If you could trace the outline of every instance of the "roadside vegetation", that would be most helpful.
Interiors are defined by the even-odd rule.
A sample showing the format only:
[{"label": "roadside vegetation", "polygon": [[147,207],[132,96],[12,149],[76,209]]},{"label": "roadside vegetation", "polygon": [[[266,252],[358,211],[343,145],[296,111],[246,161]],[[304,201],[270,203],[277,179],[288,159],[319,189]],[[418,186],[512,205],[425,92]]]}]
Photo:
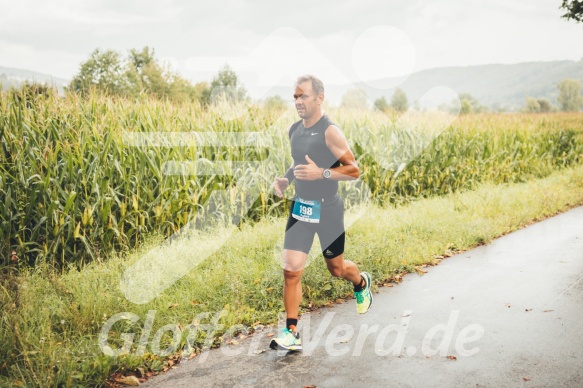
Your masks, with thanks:
[{"label": "roadside vegetation", "polygon": [[[192,355],[202,351],[205,344],[220,345],[227,327],[275,324],[281,306],[282,276],[278,261],[288,202],[273,195],[268,185],[291,164],[286,128],[297,116],[281,101],[261,107],[243,99],[233,103],[219,99],[210,104],[156,99],[143,95],[131,98],[101,95],[92,90],[82,97],[72,93],[60,98],[48,90],[25,89],[0,95],[0,238],[2,261],[0,268],[0,386],[102,386],[113,373],[147,375],[168,369],[189,342]],[[348,233],[347,257],[373,274],[377,286],[394,284],[409,272],[423,273],[425,266],[562,211],[583,204],[583,133],[581,113],[493,114],[466,114],[440,129],[429,131],[422,124],[413,131],[397,112],[329,108],[328,112],[346,133],[362,172],[360,181],[340,185],[351,224]],[[121,274],[147,251],[173,236],[174,240],[162,253],[179,260],[188,255],[201,255],[202,247],[194,245],[188,234],[174,235],[190,222],[195,227],[194,236],[211,246],[230,230],[237,227],[227,242],[158,297],[140,306],[127,300],[120,289]],[[304,277],[304,311],[351,298],[350,286],[331,277],[315,249]],[[225,165],[224,174],[165,174],[165,161],[189,162],[195,160],[211,165],[232,161],[245,163]],[[200,313],[221,313],[222,328],[208,338],[203,331],[190,338],[187,328]],[[130,144],[128,136],[147,133],[189,135],[182,145]],[[112,325],[107,340],[112,350],[124,348],[123,354],[113,358],[99,346],[99,334],[108,320],[120,313],[135,314],[136,320],[122,319]],[[215,191],[221,190],[230,206],[214,207],[212,222],[206,222],[198,212]],[[156,314],[144,347],[138,345],[149,310]],[[209,145],[200,139],[210,134],[227,142]],[[253,189],[237,183],[240,176],[258,183]],[[230,138],[236,132],[243,144]]]}]

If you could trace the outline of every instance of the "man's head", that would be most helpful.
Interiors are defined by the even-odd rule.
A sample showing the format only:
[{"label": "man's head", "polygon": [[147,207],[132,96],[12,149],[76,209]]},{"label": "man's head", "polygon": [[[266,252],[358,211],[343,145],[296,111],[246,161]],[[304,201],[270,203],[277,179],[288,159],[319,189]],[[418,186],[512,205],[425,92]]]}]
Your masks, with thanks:
[{"label": "man's head", "polygon": [[303,75],[297,78],[294,94],[295,105],[299,115],[302,119],[307,120],[316,114],[321,112],[321,105],[324,99],[324,87],[322,81],[313,75]]}]

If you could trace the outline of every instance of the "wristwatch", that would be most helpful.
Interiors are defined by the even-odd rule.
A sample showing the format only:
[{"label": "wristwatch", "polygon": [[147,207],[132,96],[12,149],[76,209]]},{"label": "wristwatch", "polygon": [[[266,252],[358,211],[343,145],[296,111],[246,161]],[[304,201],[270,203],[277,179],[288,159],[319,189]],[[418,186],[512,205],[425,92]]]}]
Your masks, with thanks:
[{"label": "wristwatch", "polygon": [[323,178],[328,179],[330,178],[332,173],[331,170],[327,169],[324,169],[322,174]]}]

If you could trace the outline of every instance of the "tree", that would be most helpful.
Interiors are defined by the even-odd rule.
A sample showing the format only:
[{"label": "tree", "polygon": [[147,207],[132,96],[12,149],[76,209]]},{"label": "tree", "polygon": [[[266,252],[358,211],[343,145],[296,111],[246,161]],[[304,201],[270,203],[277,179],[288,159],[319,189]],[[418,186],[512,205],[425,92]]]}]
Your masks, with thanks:
[{"label": "tree", "polygon": [[380,98],[379,97],[376,101],[375,99],[374,105],[375,109],[376,109],[382,112],[388,112],[389,108],[389,105],[384,96]]},{"label": "tree", "polygon": [[548,99],[541,98],[537,99],[530,97],[526,97],[525,111],[531,113],[546,113],[552,111],[554,108]]},{"label": "tree", "polygon": [[[172,82],[174,77],[174,74],[164,74],[164,70],[160,64],[154,59],[154,50],[147,47],[145,47],[140,51],[133,49],[129,50],[127,69],[125,75],[127,77],[129,86],[132,90],[132,94],[136,94],[142,92],[155,96],[159,98],[169,96]],[[179,95],[182,91],[180,86],[184,86],[182,80],[178,80],[178,84],[175,90]]]},{"label": "tree", "polygon": [[399,112],[403,112],[407,110],[408,108],[408,100],[406,95],[404,91],[399,88],[397,88],[394,93],[391,99],[391,105],[390,103],[391,108],[392,108]]},{"label": "tree", "polygon": [[548,99],[537,99],[537,101],[539,105],[539,110],[541,113],[545,113],[550,112],[552,111],[554,107]]},{"label": "tree", "polygon": [[566,20],[572,19],[578,22],[583,22],[583,1],[579,0],[563,0],[562,6],[559,6],[567,11],[562,17],[568,19]]},{"label": "tree", "polygon": [[439,108],[441,110],[447,111],[453,114],[459,114],[481,113],[489,111],[487,107],[480,104],[479,101],[468,93],[462,93],[458,95],[458,99],[452,100],[450,104],[445,103],[440,105]]},{"label": "tree", "polygon": [[367,95],[365,91],[361,89],[357,88],[353,88],[346,91],[341,100],[341,105],[343,108],[356,109],[367,109],[368,102],[367,99]]},{"label": "tree", "polygon": [[483,113],[487,111],[487,107],[481,105],[477,99],[468,93],[462,93],[458,95],[461,102],[461,109],[460,114],[474,113]]},{"label": "tree", "polygon": [[529,113],[536,113],[540,112],[540,105],[538,101],[534,98],[530,97],[526,97],[526,100],[525,111]]},{"label": "tree", "polygon": [[228,64],[223,66],[223,67],[213,79],[210,86],[210,102],[216,101],[222,98],[226,98],[227,100],[242,101],[247,98],[245,89],[239,82],[238,77]]},{"label": "tree", "polygon": [[173,101],[184,102],[199,100],[204,103],[208,101],[210,93],[207,82],[194,85],[169,68],[156,60],[154,50],[146,46],[142,50],[131,49],[126,59],[122,58],[117,52],[110,50],[102,52],[98,48],[93,52],[88,60],[81,64],[79,72],[72,80],[67,90],[76,92],[83,95],[93,89],[111,95],[117,95],[129,97],[135,97],[143,93],[161,99],[169,99]]},{"label": "tree", "polygon": [[460,114],[466,114],[473,113],[472,105],[471,105],[470,101],[466,99],[462,99],[461,102]]},{"label": "tree", "polygon": [[210,101],[210,86],[208,82],[197,82],[193,87],[193,98],[198,101],[204,105],[208,104]]},{"label": "tree", "polygon": [[82,94],[86,93],[93,88],[97,89],[108,94],[125,94],[126,85],[126,81],[122,67],[120,55],[111,49],[103,52],[96,48],[87,61],[81,64],[79,72],[72,80],[69,85],[68,90],[72,90]]},{"label": "tree", "polygon": [[580,93],[581,86],[579,80],[569,79],[565,79],[559,83],[558,88],[560,92],[558,99],[559,104],[562,111],[578,111],[582,105],[583,102]]}]

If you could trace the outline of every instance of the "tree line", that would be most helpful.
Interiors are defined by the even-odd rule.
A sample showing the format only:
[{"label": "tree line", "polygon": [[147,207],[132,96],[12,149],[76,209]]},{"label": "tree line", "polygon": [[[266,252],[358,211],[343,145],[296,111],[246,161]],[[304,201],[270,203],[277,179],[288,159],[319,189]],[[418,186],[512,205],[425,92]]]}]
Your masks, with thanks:
[{"label": "tree line", "polygon": [[[558,111],[571,112],[575,112],[583,109],[583,97],[581,94],[581,85],[579,81],[574,79],[564,79],[557,86],[559,94],[557,100],[558,106],[553,105],[547,98],[540,98],[526,97],[525,104],[521,110],[530,113],[541,113]],[[454,113],[466,114],[473,113],[483,113],[491,111],[503,111],[503,109],[495,106],[491,108],[481,104],[475,97],[468,93],[461,93],[458,95],[459,101],[455,100],[448,103],[444,103],[438,106],[438,110],[448,111]],[[407,111],[410,107],[407,95],[402,89],[397,88],[390,99],[390,103],[384,95],[373,102],[373,109],[386,113],[393,112],[401,113]],[[347,91],[342,98],[341,107],[357,109],[368,109],[368,101],[366,91],[356,88]],[[418,111],[422,109],[416,101],[412,108]]]},{"label": "tree line", "polygon": [[[559,93],[557,100],[558,106],[553,105],[547,98],[535,98],[528,96],[525,100],[525,104],[521,111],[531,113],[541,113],[558,111],[569,112],[576,112],[583,109],[583,97],[581,94],[581,84],[578,80],[572,79],[565,79],[557,85]],[[384,96],[374,101],[374,108],[385,113],[391,110],[398,112],[405,112],[409,107],[408,100],[404,91],[397,89],[393,95],[389,104]],[[462,93],[458,95],[460,103],[459,108],[459,114],[478,113],[484,113],[490,111],[491,109],[483,105],[474,97],[468,93]],[[457,101],[453,101],[449,104],[442,104],[437,108],[445,111],[458,112],[458,105]],[[420,110],[418,106],[414,106],[414,110]],[[352,96],[356,93],[350,92]],[[344,97],[342,102],[345,103]],[[492,110],[499,111],[494,108]]]},{"label": "tree line", "polygon": [[190,102],[197,101],[203,104],[207,104],[214,98],[226,95],[231,98],[244,101],[247,97],[246,90],[241,84],[235,72],[227,64],[222,68],[210,83],[204,82],[192,83],[155,58],[155,51],[147,46],[140,50],[131,49],[125,58],[113,50],[94,50],[89,59],[81,64],[79,71],[73,78],[65,90],[83,95],[95,90],[110,95],[129,97],[136,97],[142,94],[146,94],[157,98],[180,102]]},{"label": "tree line", "polygon": [[[133,98],[143,95],[179,102],[198,102],[202,105],[206,105],[215,100],[226,97],[232,101],[245,101],[250,100],[236,73],[226,63],[218,72],[210,82],[191,83],[169,67],[156,59],[154,50],[146,46],[140,50],[131,49],[124,58],[117,51],[95,49],[87,60],[81,64],[78,72],[64,90],[83,96],[95,91],[109,95]],[[583,109],[583,100],[580,81],[572,79],[565,79],[558,84],[558,106],[553,105],[548,99],[527,97],[522,111],[530,112],[575,111]],[[457,101],[440,105],[439,109],[464,114],[505,110],[498,107],[489,108],[483,105],[474,97],[468,93],[460,93],[459,98],[460,107]],[[410,107],[408,97],[402,89],[397,88],[388,102],[384,95],[373,102],[373,109],[383,112],[406,112]],[[356,88],[349,90],[342,96],[341,107],[347,108],[368,109],[368,99],[365,90]],[[18,94],[19,99],[28,99],[32,96],[41,94],[46,95],[52,91],[46,85],[24,83]],[[271,96],[264,100],[263,104],[266,108],[280,110],[287,109],[288,101],[278,96]],[[412,108],[416,110],[422,110],[416,101]]]}]

